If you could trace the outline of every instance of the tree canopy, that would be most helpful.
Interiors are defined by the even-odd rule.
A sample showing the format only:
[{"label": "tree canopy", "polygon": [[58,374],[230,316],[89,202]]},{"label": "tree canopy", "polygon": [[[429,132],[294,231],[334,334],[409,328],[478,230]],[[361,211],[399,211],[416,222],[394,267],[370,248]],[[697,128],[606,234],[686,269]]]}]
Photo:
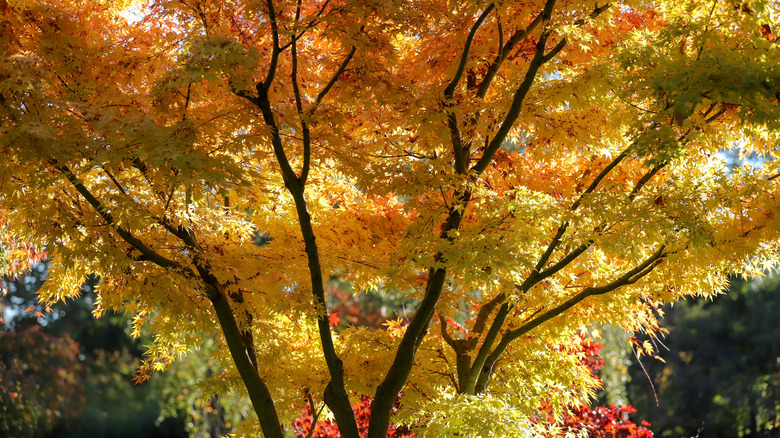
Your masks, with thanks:
[{"label": "tree canopy", "polygon": [[[629,0],[612,3],[572,0],[480,1],[372,0],[159,0],[139,1],[0,0],[0,196],[4,242],[29,242],[53,259],[40,299],[52,302],[74,296],[87,275],[99,275],[95,313],[112,310],[132,312],[135,331],[150,330],[154,337],[138,378],[143,379],[211,336],[219,340],[222,372],[210,380],[213,391],[244,390],[258,417],[239,432],[279,438],[304,404],[327,406],[344,437],[359,437],[351,403],[373,396],[367,437],[385,437],[392,421],[431,436],[526,436],[549,433],[568,407],[584,403],[598,383],[582,362],[577,340],[596,323],[610,323],[631,331],[656,331],[656,308],[687,295],[711,295],[724,289],[729,274],[759,275],[777,264],[780,84],[775,28],[780,6],[774,1]],[[351,284],[354,291],[379,291],[413,303],[405,318],[388,321],[383,330],[335,329],[325,282],[332,278]],[[744,160],[729,168],[720,153],[764,156],[761,165]]]}]

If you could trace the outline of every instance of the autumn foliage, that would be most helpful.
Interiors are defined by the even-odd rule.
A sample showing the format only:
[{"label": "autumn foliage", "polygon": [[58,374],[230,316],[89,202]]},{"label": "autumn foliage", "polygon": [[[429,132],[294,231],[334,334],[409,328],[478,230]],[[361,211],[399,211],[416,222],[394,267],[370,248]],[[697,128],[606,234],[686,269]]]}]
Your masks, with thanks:
[{"label": "autumn foliage", "polygon": [[[315,415],[319,412],[313,412],[311,407],[307,406],[302,415],[293,422],[291,426],[296,436],[320,438],[332,438],[341,436],[337,425],[332,420],[323,420],[315,421]],[[367,436],[371,409],[371,397],[363,395],[353,407],[358,428],[361,437]],[[412,438],[416,436],[405,427],[397,427],[391,424],[387,433],[387,438]],[[397,410],[397,404],[394,410]]]},{"label": "autumn foliage", "polygon": [[85,377],[83,367],[78,358],[79,351],[78,344],[67,336],[59,338],[50,336],[42,332],[39,327],[33,326],[22,331],[14,332],[0,331],[0,426],[0,432],[3,436],[24,437],[32,437],[53,427],[59,419],[70,416],[79,410],[82,400],[77,382]]},{"label": "autumn foliage", "polygon": [[[205,383],[211,391],[245,393],[256,413],[236,433],[281,438],[307,396],[318,409],[325,404],[344,437],[359,438],[355,393],[372,396],[367,436],[384,438],[391,424],[415,425],[415,432],[432,436],[542,436],[559,429],[539,417],[539,405],[547,403],[555,420],[599,385],[570,344],[594,323],[617,325],[628,331],[654,331],[659,306],[689,295],[707,296],[723,291],[731,274],[759,276],[779,263],[780,75],[775,37],[778,3],[770,1],[626,0],[612,3],[577,0],[374,0],[0,0],[0,207],[4,213],[2,239],[45,249],[53,261],[40,297],[46,304],[75,296],[87,275],[99,276],[94,312],[131,312],[134,333],[149,332],[153,338],[138,378],[146,379],[207,339],[219,339],[215,359],[223,371]],[[328,280],[350,284],[349,291],[390,295],[411,306],[377,331],[336,323]],[[403,391],[403,410],[393,407]]]},{"label": "autumn foliage", "polygon": [[[582,433],[589,438],[654,438],[649,428],[650,424],[643,420],[638,424],[628,419],[629,415],[637,412],[631,405],[619,406],[614,405],[590,407],[586,404],[578,404],[567,411],[557,433]],[[340,437],[338,426],[331,420],[318,420],[320,412],[311,406],[307,406],[300,417],[295,420],[291,426],[296,436],[303,437],[328,438]],[[601,344],[582,339],[580,346],[581,360],[596,377],[604,362],[600,355],[602,348]],[[362,396],[359,402],[353,406],[361,436],[367,435],[371,406],[371,397]],[[416,436],[408,428],[391,425],[388,431],[388,438],[410,438]],[[549,405],[543,404],[539,411],[548,414],[547,422],[556,423],[554,419],[549,417]],[[400,399],[393,409],[397,410],[400,404]]]},{"label": "autumn foliage", "polygon": [[[571,407],[570,411],[566,413],[561,424],[562,431],[566,433],[584,433],[589,438],[653,438],[653,433],[649,428],[650,424],[644,420],[637,424],[629,419],[629,415],[637,412],[633,406],[629,405],[619,406],[611,405],[591,407],[587,404],[579,404]],[[582,361],[596,377],[604,362],[600,355],[603,347],[597,343],[582,338],[581,345],[581,350],[584,355]]]},{"label": "autumn foliage", "polygon": [[[31,243],[18,239],[10,232],[8,224],[5,218],[5,211],[0,207],[0,277],[12,278],[23,273],[42,261],[47,256],[44,252]],[[0,294],[4,294],[5,292],[0,285]]]}]

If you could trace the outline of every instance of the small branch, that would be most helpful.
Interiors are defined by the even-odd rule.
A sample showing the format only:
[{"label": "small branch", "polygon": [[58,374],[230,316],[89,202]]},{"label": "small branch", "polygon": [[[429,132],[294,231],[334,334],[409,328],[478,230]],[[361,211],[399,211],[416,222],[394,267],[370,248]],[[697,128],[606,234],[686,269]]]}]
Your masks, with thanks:
[{"label": "small branch", "polygon": [[719,111],[715,114],[709,118],[705,119],[705,123],[710,123],[718,118],[726,112],[728,107],[724,104]]},{"label": "small branch", "polygon": [[647,379],[649,383],[654,396],[656,402],[656,406],[660,406],[659,400],[657,394],[655,387],[649,374],[645,367],[642,363],[638,353],[634,348],[633,343],[631,346],[632,352],[635,356]]},{"label": "small branch", "polygon": [[142,254],[144,259],[152,262],[163,268],[181,268],[180,264],[157,253],[121,226],[117,225],[114,218],[104,205],[94,196],[66,165],[60,165],[53,163],[59,171],[65,175],[68,180],[74,187],[95,210],[117,233],[122,239]]},{"label": "small branch", "polygon": [[551,267],[539,273],[535,278],[535,284],[557,273],[587,250],[593,243],[593,240],[589,240],[573,250]]},{"label": "small branch", "polygon": [[609,90],[612,92],[617,99],[630,106],[636,109],[645,113],[652,114],[658,114],[658,112],[649,110],[641,107],[633,103],[622,97],[613,89]]},{"label": "small branch", "polygon": [[101,168],[104,172],[112,181],[117,188],[122,194],[127,195],[126,191],[118,181],[106,168],[101,166]]},{"label": "small branch", "polygon": [[715,101],[710,104],[710,106],[700,115],[703,117],[706,119],[706,118],[717,105],[718,103],[719,102]]},{"label": "small branch", "polygon": [[[343,74],[354,55],[358,47],[353,45],[350,51],[342,62],[338,70],[334,74],[326,85],[318,94],[312,107],[308,109],[308,113],[313,113],[316,109],[325,96],[331,89],[335,84],[342,74]],[[361,26],[360,30],[361,32],[364,30],[365,26]]]},{"label": "small branch", "polygon": [[[322,90],[318,93],[312,106],[304,112],[297,77],[297,44],[295,40],[292,41],[292,81],[296,104],[302,130],[303,142],[303,161],[299,183],[304,187],[309,173],[311,160],[311,145],[310,130],[305,117],[314,113],[319,105],[344,72],[357,51],[357,46],[353,45],[345,58],[342,62],[337,70]],[[296,23],[300,17],[300,13],[301,1],[299,0],[297,5],[296,14]],[[365,26],[361,26],[360,31],[364,30]]]},{"label": "small branch", "polygon": [[[305,28],[296,35],[294,35],[288,43],[280,47],[280,51],[284,51],[285,49],[289,47],[295,42],[301,38],[307,31],[315,26],[321,22],[316,19],[321,16],[325,9],[328,5],[330,0],[326,0],[322,6],[311,21],[305,26]],[[296,18],[296,22],[298,21]]]},{"label": "small branch", "polygon": [[365,266],[378,270],[380,269],[378,266],[371,264],[367,262],[357,260],[343,256],[337,254],[336,258]]},{"label": "small branch", "polygon": [[545,63],[549,61],[555,57],[563,48],[566,44],[566,38],[562,38],[558,43],[552,50],[542,57],[542,63]]},{"label": "small branch", "polygon": [[476,318],[474,325],[472,329],[472,333],[479,334],[483,332],[488,317],[499,304],[503,303],[506,298],[506,294],[502,292],[498,294],[492,299],[483,305],[480,309]]},{"label": "small branch", "polygon": [[141,174],[154,193],[162,200],[166,200],[165,206],[163,211],[167,211],[174,193],[175,191],[176,185],[174,184],[171,190],[171,192],[167,197],[163,191],[155,188],[151,178],[149,177],[148,170],[148,166],[138,157],[134,157],[131,163],[132,167],[136,168]]},{"label": "small branch", "polygon": [[[592,12],[588,17],[575,21],[575,26],[581,26],[585,24],[589,21],[594,19],[613,5],[609,3],[607,3],[600,7],[596,6]],[[558,43],[548,54],[543,57],[543,62],[547,62],[556,56],[563,48],[567,42],[566,38],[562,38]]]},{"label": "small branch", "polygon": [[629,195],[629,200],[633,201],[638,194],[641,189],[661,170],[669,164],[668,160],[663,162],[658,163],[639,180]]},{"label": "small branch", "polygon": [[456,72],[454,76],[445,88],[444,93],[445,96],[448,100],[452,98],[455,90],[464,72],[473,39],[478,29],[486,18],[495,7],[495,3],[491,2],[487,8],[483,12],[472,26],[467,37],[464,45]]},{"label": "small branch", "polygon": [[316,431],[318,419],[325,405],[319,410],[317,410],[314,402],[313,398],[310,393],[306,389],[306,394],[305,396],[309,404],[309,408],[311,412],[312,416],[312,423],[311,428],[307,434],[305,438],[311,438]]},{"label": "small branch", "polygon": [[[159,224],[172,234],[176,236],[186,244],[194,249],[200,250],[200,247],[194,239],[190,232],[180,227],[178,228],[171,225],[164,216],[160,218],[149,212],[147,208],[139,205],[139,208],[143,208],[151,218],[152,218]],[[101,168],[109,177],[117,187],[124,195],[128,196],[127,192],[108,170],[101,167]],[[167,202],[164,210],[167,210],[168,204]],[[158,196],[163,196],[159,192]],[[167,201],[170,202],[170,197]]]},{"label": "small branch", "polygon": [[455,171],[459,174],[465,174],[467,167],[466,158],[468,154],[464,149],[460,132],[458,126],[457,118],[454,112],[450,110],[447,115],[447,121],[453,150]]},{"label": "small branch", "polygon": [[[543,59],[547,41],[550,35],[550,31],[547,29],[542,33],[537,43],[535,53],[524,78],[514,95],[511,106],[494,137],[485,149],[482,156],[479,160],[471,169],[475,176],[480,175],[485,170],[504,141],[519,115],[524,100],[535,80],[539,70],[544,63]],[[542,15],[542,21],[546,26],[551,20],[553,8],[557,0],[547,0]]]},{"label": "small branch", "polygon": [[462,345],[456,342],[456,340],[452,338],[447,329],[445,319],[439,313],[438,317],[440,325],[440,330],[443,338],[448,345],[455,350],[456,354],[462,351]]},{"label": "small branch", "polygon": [[269,69],[266,78],[262,83],[263,89],[267,92],[270,88],[271,84],[273,81],[277,66],[279,54],[280,54],[281,50],[279,46],[279,40],[278,25],[274,8],[273,0],[267,0],[266,3],[268,9],[269,19],[272,35],[272,51]]},{"label": "small branch", "polygon": [[623,286],[632,284],[647,275],[657,266],[656,261],[666,256],[665,245],[661,245],[657,251],[640,264],[617,279],[603,286],[585,288],[579,293],[553,308],[532,319],[518,328],[505,333],[496,348],[488,357],[482,370],[477,386],[482,388],[486,385],[493,366],[508,346],[510,342],[522,336],[543,323],[559,315],[590,296],[605,294]]},{"label": "small branch", "polygon": [[[297,112],[300,120],[302,134],[303,150],[303,162],[301,170],[301,174],[299,178],[301,185],[305,185],[308,175],[310,166],[311,146],[310,131],[307,123],[304,117],[302,102],[297,75],[298,68],[297,49],[297,43],[293,39],[291,53],[291,77],[293,89]],[[297,23],[300,17],[301,7],[301,0],[297,1],[295,22]]]},{"label": "small branch", "polygon": [[634,142],[601,171],[589,186],[571,206],[570,211],[575,211],[579,206],[584,198],[589,194],[593,193],[605,176],[619,164],[622,160],[626,158],[631,150],[636,144],[636,142]]},{"label": "small branch", "polygon": [[285,184],[288,188],[299,185],[299,180],[292,168],[284,150],[284,148],[270,103],[266,89],[261,82],[255,85],[259,96],[255,100],[257,105],[260,109],[265,123],[271,132],[271,137],[274,153],[280,166]]},{"label": "small branch", "polygon": [[190,103],[192,82],[189,82],[187,88],[187,93],[185,99],[184,112],[183,110],[182,117],[182,121],[186,120],[187,116],[186,111],[187,110]]},{"label": "small branch", "polygon": [[500,59],[503,57],[504,50],[503,49],[504,43],[504,39],[503,26],[501,22],[500,15],[498,15],[497,22],[498,41],[498,45],[497,58]]},{"label": "small branch", "polygon": [[[496,57],[488,68],[486,75],[478,86],[477,91],[477,96],[483,99],[486,94],[499,69],[510,53],[518,44],[526,39],[529,34],[535,30],[542,21],[543,17],[543,13],[539,13],[525,29],[515,32],[503,46],[499,45],[499,51]],[[503,37],[502,27],[499,22],[499,40],[501,45]]]},{"label": "small branch", "polygon": [[451,109],[453,96],[456,88],[463,75],[468,58],[472,42],[477,31],[486,18],[494,8],[495,4],[491,3],[478,18],[471,28],[467,37],[462,51],[460,60],[455,74],[444,90],[445,102],[445,107],[447,110],[447,121],[451,139],[455,164],[455,171],[459,174],[465,174],[467,170],[466,158],[468,154],[464,147],[458,125],[457,116]]}]

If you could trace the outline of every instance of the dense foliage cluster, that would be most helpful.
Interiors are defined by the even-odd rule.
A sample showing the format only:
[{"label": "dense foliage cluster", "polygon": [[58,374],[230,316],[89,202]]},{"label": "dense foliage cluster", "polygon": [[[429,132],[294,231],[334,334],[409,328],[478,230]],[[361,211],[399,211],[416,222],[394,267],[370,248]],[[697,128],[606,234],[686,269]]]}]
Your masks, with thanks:
[{"label": "dense foliage cluster", "polygon": [[[621,406],[610,405],[592,408],[580,403],[565,414],[559,429],[549,435],[554,436],[561,434],[573,434],[590,438],[653,438],[653,434],[648,427],[650,424],[643,420],[638,424],[628,419],[628,415],[637,412],[631,405]],[[319,420],[321,410],[317,411],[313,406],[307,406],[302,415],[292,424],[295,435],[300,437],[329,438],[340,437],[338,426],[331,420]],[[604,362],[600,355],[602,348],[600,344],[582,340],[579,346],[582,361],[596,377]],[[353,407],[361,436],[367,435],[371,406],[371,398],[363,395]],[[391,425],[388,431],[388,438],[412,438],[416,435],[407,428]],[[540,410],[546,421],[556,422],[554,418],[547,418],[553,411],[544,405]],[[395,405],[395,411],[399,407],[401,399]]]},{"label": "dense foliage cluster", "polygon": [[588,438],[653,438],[653,434],[649,428],[650,424],[643,420],[639,425],[627,419],[628,415],[637,412],[631,405],[623,406],[610,406],[600,406],[593,409],[583,406],[575,410],[572,414],[565,417],[563,423],[563,429],[567,432],[584,432]]},{"label": "dense foliage cluster", "polygon": [[[97,275],[96,313],[130,312],[136,336],[145,328],[154,336],[137,380],[170,367],[177,357],[219,333],[215,375],[205,385],[217,394],[240,390],[252,403],[257,421],[244,422],[237,433],[281,438],[306,398],[318,409],[326,405],[344,437],[359,437],[355,393],[372,396],[368,437],[384,438],[392,422],[430,436],[542,436],[559,428],[539,417],[539,407],[545,402],[554,420],[592,395],[597,384],[571,340],[594,323],[609,323],[631,331],[653,331],[657,324],[655,309],[688,295],[708,296],[723,290],[730,274],[761,275],[778,264],[779,215],[780,68],[775,33],[780,5],[770,0],[626,0],[612,3],[577,0],[147,0],[0,0],[0,199],[3,242],[32,242],[52,257],[48,280],[39,294],[46,304],[76,296],[86,277]],[[352,326],[339,331],[325,285],[334,276],[354,290],[392,294],[414,308],[377,331]],[[720,153],[727,148],[740,157],[764,155],[761,165],[744,159],[729,168]],[[19,252],[5,250],[0,259],[12,267]],[[405,404],[394,415],[394,404],[403,391]]]}]

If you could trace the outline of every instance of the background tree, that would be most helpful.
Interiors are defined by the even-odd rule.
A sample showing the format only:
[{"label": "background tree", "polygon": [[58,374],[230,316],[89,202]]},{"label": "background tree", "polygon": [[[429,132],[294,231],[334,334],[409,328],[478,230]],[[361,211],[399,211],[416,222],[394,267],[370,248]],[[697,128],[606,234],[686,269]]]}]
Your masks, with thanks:
[{"label": "background tree", "polygon": [[780,416],[780,327],[777,323],[777,316],[780,311],[780,278],[774,277],[760,282],[733,281],[728,294],[710,299],[687,300],[665,310],[664,326],[670,331],[664,342],[668,349],[661,349],[660,354],[666,364],[651,360],[642,361],[650,376],[658,398],[658,405],[647,378],[637,364],[632,371],[633,377],[629,386],[631,400],[655,426],[659,436],[667,437],[694,436],[700,428],[702,437],[776,437]]},{"label": "background tree", "polygon": [[[722,289],[733,272],[757,273],[777,264],[778,161],[728,171],[718,152],[724,147],[775,157],[779,129],[777,46],[772,30],[779,11],[775,1],[625,1],[617,4],[582,1],[246,1],[154,0],[144,3],[1,0],[0,66],[0,196],[10,234],[19,241],[39,242],[54,258],[40,296],[47,303],[74,296],[88,274],[101,277],[95,301],[97,314],[113,310],[132,313],[135,334],[145,327],[155,336],[141,373],[165,369],[175,358],[220,330],[219,366],[228,369],[224,386],[246,392],[259,421],[238,431],[280,438],[307,394],[329,407],[343,437],[360,436],[351,403],[366,394],[373,398],[367,436],[385,437],[400,392],[404,401],[393,421],[429,435],[530,436],[554,429],[537,414],[544,401],[556,419],[591,395],[596,381],[569,344],[589,324],[610,322],[630,331],[654,329],[654,308],[687,295],[710,295]],[[337,273],[358,290],[391,290],[417,302],[407,321],[396,320],[383,331],[352,329],[334,333],[324,282]],[[458,333],[447,326],[449,321],[464,321]],[[255,245],[258,235],[269,236],[265,246]]]},{"label": "background tree", "polygon": [[2,331],[2,369],[4,410],[1,424],[7,436],[72,437],[114,436],[119,437],[173,437],[177,436],[206,437],[225,435],[249,415],[249,406],[227,393],[218,398],[210,388],[215,384],[209,378],[219,381],[219,370],[211,357],[216,349],[213,341],[206,340],[199,350],[191,351],[154,381],[136,385],[132,380],[142,359],[145,344],[152,342],[147,335],[133,339],[130,334],[130,317],[112,312],[99,319],[93,317],[96,277],[88,277],[78,298],[53,304],[47,309],[41,308],[36,292],[46,277],[45,262],[26,274],[0,283],[8,292],[0,301],[5,313]]},{"label": "background tree", "polygon": [[70,337],[55,338],[47,335],[36,327],[31,327],[15,332],[0,332],[0,430],[5,436],[22,437],[37,437],[54,428],[58,420],[71,414],[77,410],[83,398],[76,383],[83,378],[83,368],[78,359],[78,346]]}]

